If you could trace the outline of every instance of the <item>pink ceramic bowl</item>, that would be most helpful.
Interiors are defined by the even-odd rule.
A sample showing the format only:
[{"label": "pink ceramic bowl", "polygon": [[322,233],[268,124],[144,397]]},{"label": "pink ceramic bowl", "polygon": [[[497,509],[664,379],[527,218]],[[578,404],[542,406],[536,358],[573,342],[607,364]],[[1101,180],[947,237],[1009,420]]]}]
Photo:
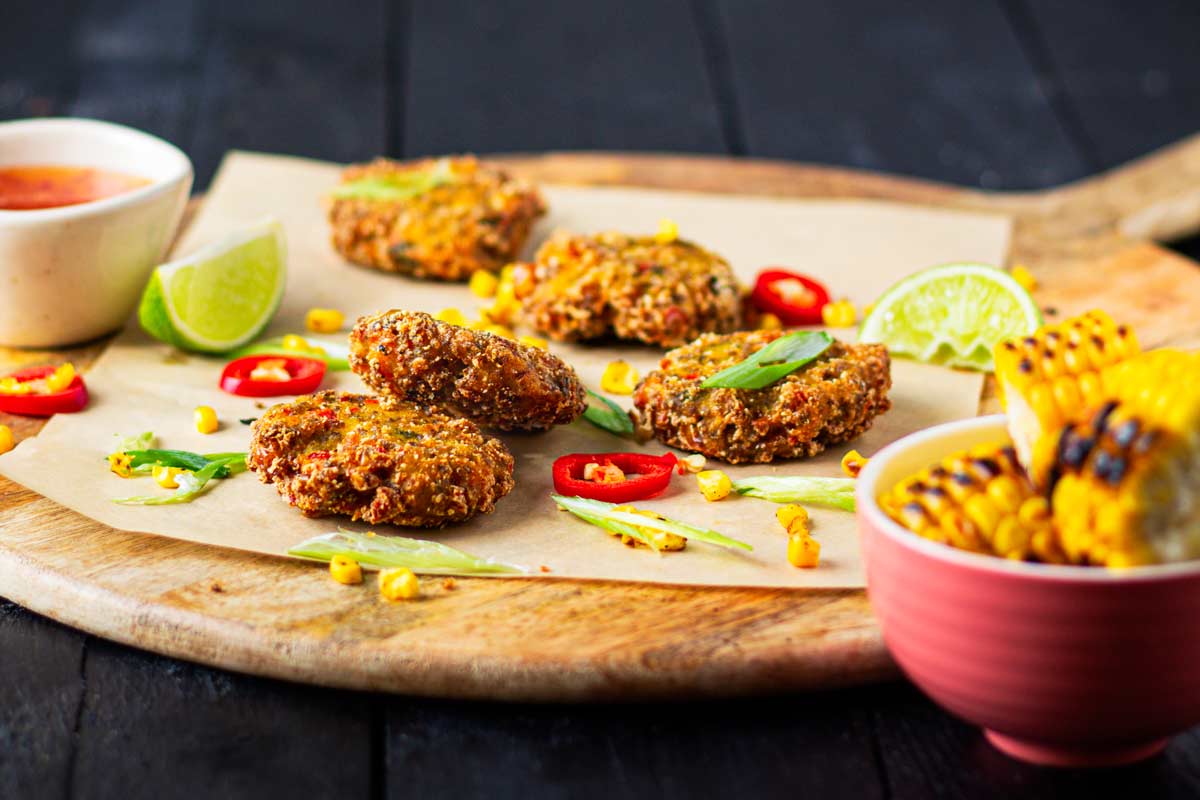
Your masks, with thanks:
[{"label": "pink ceramic bowl", "polygon": [[875,499],[903,478],[957,450],[1006,438],[1002,415],[945,424],[904,438],[875,455],[860,476],[857,492],[858,518],[871,602],[892,655],[911,680],[945,709],[983,727],[989,740],[1004,752],[1027,761],[1058,766],[1097,766],[1127,763],[1153,755],[1165,746],[1167,736],[1200,722],[1200,563],[1140,567],[1116,573],[1104,569],[1019,563],[957,550],[920,538],[887,518]]}]

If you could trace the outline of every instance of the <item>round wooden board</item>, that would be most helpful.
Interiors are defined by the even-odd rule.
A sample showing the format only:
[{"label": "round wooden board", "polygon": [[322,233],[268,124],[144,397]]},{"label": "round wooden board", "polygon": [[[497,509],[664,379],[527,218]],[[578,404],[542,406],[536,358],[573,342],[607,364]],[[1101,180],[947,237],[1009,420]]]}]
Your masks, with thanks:
[{"label": "round wooden board", "polygon": [[[347,591],[310,564],[110,529],[0,478],[0,594],[54,619],[98,635],[168,655],[239,671],[323,685],[433,696],[506,700],[569,701],[730,695],[830,687],[874,681],[895,675],[863,591],[706,588],[538,579],[457,579],[453,587],[429,579],[421,601],[385,604],[371,591]],[[1038,194],[995,195],[894,177],[802,165],[688,156],[569,154],[503,157],[515,170],[547,183],[614,184],[795,197],[867,197],[1009,214],[1016,223],[1012,257],[1030,267],[1043,283],[1037,299],[1060,315],[1099,305],[1137,326],[1147,344],[1196,339],[1200,276],[1189,261],[1135,237],[1182,235],[1200,224],[1200,139],[1194,139],[1102,177]],[[0,367],[67,358],[86,365],[104,348],[103,342],[59,352],[0,351]],[[21,437],[37,434],[36,421],[0,416]],[[995,405],[985,391],[984,410]]]}]

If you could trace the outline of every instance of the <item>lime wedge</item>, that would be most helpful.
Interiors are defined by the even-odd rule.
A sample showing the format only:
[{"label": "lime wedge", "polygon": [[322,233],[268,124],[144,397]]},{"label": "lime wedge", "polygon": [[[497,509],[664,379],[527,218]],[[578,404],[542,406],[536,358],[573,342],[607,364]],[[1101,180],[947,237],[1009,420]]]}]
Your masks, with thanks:
[{"label": "lime wedge", "polygon": [[186,257],[157,267],[144,291],[138,311],[139,322],[146,331],[156,338],[185,350],[212,353],[224,353],[235,349],[255,338],[269,323],[279,306],[286,281],[286,246],[282,227],[277,220],[270,218],[232,233]]},{"label": "lime wedge", "polygon": [[1042,324],[1042,316],[1031,295],[1005,271],[988,265],[965,263],[934,267],[905,278],[884,293],[860,327],[859,342],[885,343],[893,354],[942,365],[986,371],[993,369],[993,349],[998,342],[1009,338],[1031,334]]}]

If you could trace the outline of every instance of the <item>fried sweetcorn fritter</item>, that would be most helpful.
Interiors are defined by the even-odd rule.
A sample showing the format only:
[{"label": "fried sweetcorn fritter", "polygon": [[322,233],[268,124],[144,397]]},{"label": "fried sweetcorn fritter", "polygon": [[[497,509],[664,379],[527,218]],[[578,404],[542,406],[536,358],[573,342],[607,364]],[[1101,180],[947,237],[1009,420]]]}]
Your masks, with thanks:
[{"label": "fried sweetcorn fritter", "polygon": [[273,483],[282,497],[309,517],[340,514],[373,524],[436,527],[493,511],[496,501],[513,489],[514,458],[499,440],[482,434],[471,421],[453,418],[412,404],[356,394],[324,391],[271,407],[253,424],[247,465],[264,482]]},{"label": "fried sweetcorn fritter", "polygon": [[585,236],[559,232],[540,247],[533,265],[523,265],[516,284],[525,320],[537,330],[559,341],[585,341],[611,336],[667,347],[681,345],[703,333],[722,333],[736,330],[741,322],[742,293],[727,261],[690,241],[650,236],[636,237],[614,232]]},{"label": "fried sweetcorn fritter", "polygon": [[545,204],[535,187],[471,156],[401,162],[383,159],[346,168],[329,208],[333,247],[348,260],[361,265],[422,278],[456,281],[465,280],[478,270],[496,271],[518,256],[535,221],[545,213]]},{"label": "fried sweetcorn fritter", "polygon": [[539,431],[575,420],[586,408],[586,393],[574,370],[555,355],[505,338],[439,321],[424,313],[394,310],[358,320],[350,336],[350,367],[374,391],[406,401],[435,406],[484,426],[505,430]]},{"label": "fried sweetcorn fritter", "polygon": [[835,342],[813,362],[763,389],[700,388],[700,383],[706,378],[741,361],[787,332],[775,330],[704,336],[687,345],[668,352],[660,363],[660,368],[646,375],[633,394],[638,430],[670,446],[737,464],[813,456],[833,444],[849,441],[869,429],[874,418],[889,409],[890,359],[884,345],[853,345]]}]

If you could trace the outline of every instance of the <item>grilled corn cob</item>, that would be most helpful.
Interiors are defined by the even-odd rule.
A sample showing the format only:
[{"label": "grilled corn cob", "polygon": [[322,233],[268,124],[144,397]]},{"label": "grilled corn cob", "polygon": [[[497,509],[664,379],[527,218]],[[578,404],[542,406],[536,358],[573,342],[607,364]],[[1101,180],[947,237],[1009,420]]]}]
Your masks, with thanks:
[{"label": "grilled corn cob", "polygon": [[1105,312],[1091,311],[1083,315],[1041,328],[1033,335],[1000,343],[995,349],[995,371],[1008,420],[1009,431],[1018,455],[1036,486],[1045,488],[1054,456],[1054,445],[1062,428],[1106,399],[1100,376],[1101,370],[1139,353],[1138,342],[1130,326],[1116,324]]},{"label": "grilled corn cob", "polygon": [[1051,473],[1053,517],[1064,551],[1071,562],[1117,567],[1200,558],[1200,354],[1158,349],[1103,370],[1102,379],[1109,400],[1057,436]]},{"label": "grilled corn cob", "polygon": [[1061,563],[1064,559],[1056,542],[1047,500],[1036,492],[1017,460],[1015,450],[1007,444],[981,446],[953,455],[901,482],[879,500],[881,507],[895,521],[925,538],[966,550],[1014,559]]}]

